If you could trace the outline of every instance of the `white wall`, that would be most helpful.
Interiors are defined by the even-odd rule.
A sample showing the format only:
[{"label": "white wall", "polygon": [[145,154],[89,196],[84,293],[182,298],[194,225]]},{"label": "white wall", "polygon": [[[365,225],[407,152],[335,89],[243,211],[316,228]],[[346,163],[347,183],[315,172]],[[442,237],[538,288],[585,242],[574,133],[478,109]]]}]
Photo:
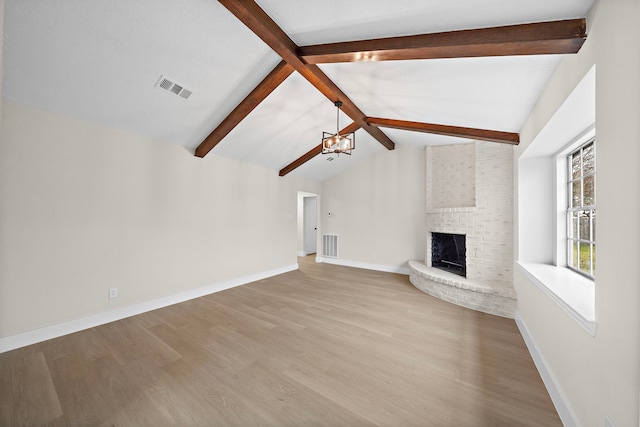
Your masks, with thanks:
[{"label": "white wall", "polygon": [[[520,177],[518,184],[520,222],[527,226],[521,226],[518,231],[519,237],[519,261],[551,264],[553,260],[553,245],[554,229],[553,200],[551,196],[554,188],[554,176],[552,159],[548,157],[533,157],[519,160]],[[528,197],[532,195],[539,195],[543,197]]]},{"label": "white wall", "polygon": [[[0,34],[3,35],[3,41],[4,39],[4,22],[5,2],[4,0],[0,0]],[[0,45],[0,93],[2,93],[3,71],[3,53],[4,41]],[[2,104],[0,101],[0,133],[1,131],[1,112]],[[1,140],[0,143],[1,145]]]},{"label": "white wall", "polygon": [[405,269],[408,259],[424,259],[424,155],[422,149],[413,147],[397,146],[394,151],[383,150],[329,179],[323,182],[321,216],[319,220],[324,234],[338,234],[340,262],[353,265],[390,270]]},{"label": "white wall", "polygon": [[[296,215],[298,190],[318,192],[321,184],[302,180],[294,176],[280,177],[276,171],[212,155],[200,160],[182,148],[4,100],[2,138],[0,152],[0,338],[237,278],[296,264],[297,236]],[[119,299],[108,300],[106,291],[111,287],[119,287]]]},{"label": "white wall", "polygon": [[[640,193],[637,187],[640,182],[640,78],[640,53],[638,49],[637,24],[640,20],[640,2],[633,0],[608,0],[597,2],[588,21],[588,39],[580,53],[564,58],[521,132],[521,143],[516,152],[516,161],[593,65],[597,63],[596,100],[598,229],[597,242],[596,314],[597,332],[594,338],[585,331],[527,277],[517,271],[514,284],[518,294],[518,311],[540,355],[579,425],[588,426],[603,426],[607,414],[616,426],[634,426],[640,423],[638,409],[640,382],[640,270],[638,240],[640,236],[640,222],[637,214],[640,210]],[[516,230],[522,232],[529,224],[516,221]],[[516,197],[528,197],[520,191]]]}]

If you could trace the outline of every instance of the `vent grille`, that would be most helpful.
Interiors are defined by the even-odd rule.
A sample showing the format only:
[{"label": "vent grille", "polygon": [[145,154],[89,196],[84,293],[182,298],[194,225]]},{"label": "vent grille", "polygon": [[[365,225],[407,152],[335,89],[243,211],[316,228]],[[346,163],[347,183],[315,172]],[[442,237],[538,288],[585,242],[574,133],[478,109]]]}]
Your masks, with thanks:
[{"label": "vent grille", "polygon": [[171,87],[170,92],[171,92],[177,95],[183,90],[183,87],[180,86],[176,84],[175,84]]},{"label": "vent grille", "polygon": [[189,97],[192,93],[190,90],[183,88],[181,92],[180,91],[179,96],[186,100],[186,99],[190,98]]},{"label": "vent grille", "polygon": [[338,235],[330,235],[326,234],[322,236],[322,256],[327,257],[338,258]]},{"label": "vent grille", "polygon": [[189,98],[193,92],[192,90],[186,88],[181,84],[177,83],[171,79],[163,75],[155,86],[158,88],[176,95],[185,100]]},{"label": "vent grille", "polygon": [[159,81],[158,87],[159,87],[163,89],[168,90],[173,86],[173,83],[169,80],[165,78],[161,78],[160,83]]}]

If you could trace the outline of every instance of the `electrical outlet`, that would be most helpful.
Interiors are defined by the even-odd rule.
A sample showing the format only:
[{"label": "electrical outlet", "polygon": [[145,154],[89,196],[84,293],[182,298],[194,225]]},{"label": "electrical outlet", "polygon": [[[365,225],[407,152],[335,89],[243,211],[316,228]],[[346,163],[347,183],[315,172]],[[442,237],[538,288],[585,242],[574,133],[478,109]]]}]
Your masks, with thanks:
[{"label": "electrical outlet", "polygon": [[605,416],[605,427],[615,427],[615,426],[611,420],[608,416]]},{"label": "electrical outlet", "polygon": [[118,297],[118,288],[109,288],[109,299],[113,299]]}]

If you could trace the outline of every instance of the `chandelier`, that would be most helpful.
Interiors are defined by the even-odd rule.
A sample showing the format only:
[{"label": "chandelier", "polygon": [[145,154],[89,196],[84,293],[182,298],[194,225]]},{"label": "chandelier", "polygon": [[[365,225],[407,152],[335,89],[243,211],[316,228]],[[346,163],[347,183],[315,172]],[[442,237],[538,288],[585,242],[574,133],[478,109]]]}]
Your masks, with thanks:
[{"label": "chandelier", "polygon": [[339,121],[339,114],[342,103],[341,101],[337,101],[333,104],[337,107],[337,118],[336,133],[323,132],[322,141],[322,154],[330,154],[334,153],[351,155],[351,151],[355,148],[355,133],[352,132],[344,134],[340,134]]}]

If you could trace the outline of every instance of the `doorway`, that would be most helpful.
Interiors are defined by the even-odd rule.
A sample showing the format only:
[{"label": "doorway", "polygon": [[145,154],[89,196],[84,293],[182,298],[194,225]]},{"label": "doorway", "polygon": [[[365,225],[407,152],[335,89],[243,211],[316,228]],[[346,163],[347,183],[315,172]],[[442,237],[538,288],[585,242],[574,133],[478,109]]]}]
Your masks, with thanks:
[{"label": "doorway", "polygon": [[298,199],[297,206],[298,210],[297,215],[297,241],[297,250],[298,256],[305,256],[317,253],[318,216],[319,198],[318,194],[301,191],[298,191],[297,197]]},{"label": "doorway", "polygon": [[304,197],[303,202],[303,233],[304,251],[305,255],[316,254],[317,238],[317,196],[310,196],[308,197]]}]

